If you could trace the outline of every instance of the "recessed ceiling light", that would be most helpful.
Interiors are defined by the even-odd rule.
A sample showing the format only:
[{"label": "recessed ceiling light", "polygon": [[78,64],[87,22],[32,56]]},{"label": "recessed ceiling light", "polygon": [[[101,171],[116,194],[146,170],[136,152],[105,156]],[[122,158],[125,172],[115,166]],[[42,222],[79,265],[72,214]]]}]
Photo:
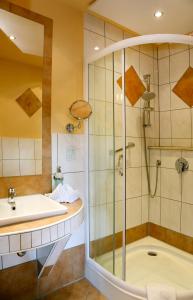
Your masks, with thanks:
[{"label": "recessed ceiling light", "polygon": [[159,18],[163,16],[163,12],[159,10],[157,10],[156,12],[155,10],[154,16],[157,18]]},{"label": "recessed ceiling light", "polygon": [[95,46],[94,49],[95,51],[99,51],[101,49],[97,46]]},{"label": "recessed ceiling light", "polygon": [[17,38],[15,36],[11,35],[9,36],[10,40],[15,40]]}]

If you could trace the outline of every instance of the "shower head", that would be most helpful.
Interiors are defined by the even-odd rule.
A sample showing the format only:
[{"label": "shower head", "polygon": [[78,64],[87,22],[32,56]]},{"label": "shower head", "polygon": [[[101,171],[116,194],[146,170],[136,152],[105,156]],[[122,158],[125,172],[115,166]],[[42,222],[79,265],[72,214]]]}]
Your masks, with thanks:
[{"label": "shower head", "polygon": [[150,81],[151,75],[149,74],[145,74],[143,77],[146,84],[147,85],[146,90],[142,96],[142,97],[145,101],[149,101],[155,98],[156,94],[155,93],[150,91]]},{"label": "shower head", "polygon": [[142,99],[146,101],[149,101],[155,98],[156,96],[157,95],[153,92],[147,91],[146,90],[142,96]]}]

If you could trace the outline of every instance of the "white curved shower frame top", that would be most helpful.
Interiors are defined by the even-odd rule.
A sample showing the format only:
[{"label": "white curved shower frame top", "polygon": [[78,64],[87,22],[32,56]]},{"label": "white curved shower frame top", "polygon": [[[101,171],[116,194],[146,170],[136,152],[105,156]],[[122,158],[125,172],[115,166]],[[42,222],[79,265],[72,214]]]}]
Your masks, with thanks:
[{"label": "white curved shower frame top", "polygon": [[87,60],[87,64],[90,64],[112,53],[126,48],[131,47],[147,44],[152,44],[169,43],[173,43],[184,44],[193,45],[193,36],[178,34],[153,34],[151,35],[147,35],[139,36],[122,40],[111,45],[105,48],[98,52],[94,55],[90,56]]}]

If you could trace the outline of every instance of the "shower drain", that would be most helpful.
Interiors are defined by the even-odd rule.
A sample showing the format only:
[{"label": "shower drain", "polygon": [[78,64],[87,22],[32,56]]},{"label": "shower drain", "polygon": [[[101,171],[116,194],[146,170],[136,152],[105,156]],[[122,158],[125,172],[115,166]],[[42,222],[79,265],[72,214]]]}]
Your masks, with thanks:
[{"label": "shower drain", "polygon": [[157,252],[152,251],[148,251],[147,254],[150,256],[157,256],[158,255]]}]

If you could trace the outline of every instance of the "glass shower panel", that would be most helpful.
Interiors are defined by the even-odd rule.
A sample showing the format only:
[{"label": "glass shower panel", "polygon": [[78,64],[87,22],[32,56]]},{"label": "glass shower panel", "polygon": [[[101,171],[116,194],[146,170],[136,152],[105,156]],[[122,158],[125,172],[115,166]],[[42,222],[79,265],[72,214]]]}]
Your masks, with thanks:
[{"label": "glass shower panel", "polygon": [[93,109],[93,113],[89,121],[89,198],[90,220],[90,257],[96,261],[109,271],[114,273],[114,207],[114,191],[115,187],[114,182],[114,106],[113,83],[114,79],[113,69],[114,69],[113,55],[108,55],[110,56],[101,59],[92,64],[89,65],[89,101]]}]

